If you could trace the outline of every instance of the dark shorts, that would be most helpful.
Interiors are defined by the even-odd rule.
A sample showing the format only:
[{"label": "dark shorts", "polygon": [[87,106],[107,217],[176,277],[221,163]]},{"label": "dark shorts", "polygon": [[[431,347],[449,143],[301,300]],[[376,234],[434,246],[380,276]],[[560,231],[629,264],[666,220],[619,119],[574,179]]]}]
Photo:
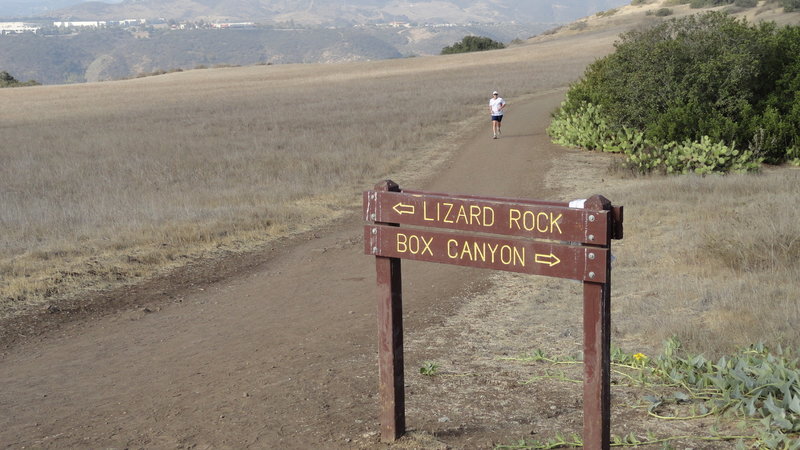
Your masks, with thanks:
[{"label": "dark shorts", "polygon": [[501,122],[503,117],[503,115],[492,115],[491,117],[493,122],[494,121]]}]

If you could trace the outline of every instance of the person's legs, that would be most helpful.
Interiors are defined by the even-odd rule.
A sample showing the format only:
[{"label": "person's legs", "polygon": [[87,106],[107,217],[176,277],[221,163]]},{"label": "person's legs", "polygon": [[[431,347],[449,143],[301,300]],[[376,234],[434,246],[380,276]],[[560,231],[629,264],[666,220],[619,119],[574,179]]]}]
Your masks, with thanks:
[{"label": "person's legs", "polygon": [[493,138],[497,138],[500,133],[501,122],[502,116],[494,116],[493,115],[492,120]]}]

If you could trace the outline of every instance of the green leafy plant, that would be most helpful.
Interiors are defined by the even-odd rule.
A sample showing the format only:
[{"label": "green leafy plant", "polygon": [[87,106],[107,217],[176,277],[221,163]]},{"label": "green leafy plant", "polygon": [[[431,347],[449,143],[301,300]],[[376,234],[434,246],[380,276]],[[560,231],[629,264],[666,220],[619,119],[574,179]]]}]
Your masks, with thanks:
[{"label": "green leafy plant", "polygon": [[[687,138],[682,143],[672,142],[661,145],[645,138],[644,132],[626,126],[616,127],[610,125],[611,120],[606,117],[603,107],[589,103],[584,103],[577,107],[572,114],[564,112],[564,108],[556,114],[547,130],[555,143],[612,153],[623,153],[628,157],[627,166],[643,173],[658,171],[664,173],[694,173],[701,174],[757,171],[763,161],[759,145],[753,144],[749,150],[737,150],[734,144],[726,145],[722,142],[713,142],[709,136],[702,136],[698,142]],[[757,144],[764,141],[753,138]]]},{"label": "green leafy plant", "polygon": [[556,113],[547,131],[555,143],[562,145],[580,147],[592,150],[615,153],[623,153],[640,151],[642,146],[647,145],[642,132],[626,127],[615,127],[609,124],[609,120],[605,117],[601,106],[587,103],[581,105],[574,113]]},{"label": "green leafy plant", "polygon": [[734,172],[739,173],[757,171],[764,160],[751,150],[737,150],[734,144],[728,146],[721,142],[712,142],[708,136],[703,136],[698,143],[687,139],[682,143],[672,142],[663,146],[649,148],[643,151],[632,149],[626,152],[630,166],[644,173],[655,171],[659,171],[670,174],[678,173],[683,174],[691,173],[704,174]]},{"label": "green leafy plant", "polygon": [[427,376],[433,376],[437,375],[438,370],[440,366],[437,363],[428,361],[423,363],[419,370],[420,374]]},{"label": "green leafy plant", "polygon": [[[649,433],[646,437],[633,434],[612,438],[612,446],[631,446],[663,443],[680,440],[723,441],[752,442],[752,447],[787,450],[800,450],[800,368],[797,357],[791,350],[782,348],[770,349],[762,344],[753,345],[733,355],[724,356],[715,361],[707,358],[701,354],[695,355],[684,352],[679,341],[673,338],[666,341],[661,355],[651,358],[641,353],[629,354],[616,347],[612,348],[611,360],[613,373],[629,384],[643,387],[652,392],[642,396],[649,416],[664,420],[689,420],[715,415],[744,419],[743,423],[754,431],[750,435],[678,436],[658,437]],[[521,448],[544,449],[582,446],[579,437],[567,439],[558,433],[554,440],[529,442],[525,440],[501,448]],[[526,357],[508,359],[516,361],[556,364],[579,363],[576,359],[550,357],[538,350]]]}]

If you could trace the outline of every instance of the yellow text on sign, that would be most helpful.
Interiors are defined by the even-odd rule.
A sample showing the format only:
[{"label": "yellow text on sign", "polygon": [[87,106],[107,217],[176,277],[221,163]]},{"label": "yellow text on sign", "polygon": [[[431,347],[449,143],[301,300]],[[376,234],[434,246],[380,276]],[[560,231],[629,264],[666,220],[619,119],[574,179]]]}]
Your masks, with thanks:
[{"label": "yellow text on sign", "polygon": [[[448,259],[469,261],[503,265],[525,267],[526,263],[526,248],[507,244],[499,244],[481,241],[475,241],[467,239],[462,240],[450,238],[441,250]],[[396,233],[395,246],[397,253],[423,256],[428,255],[432,257],[441,256],[434,253],[434,243],[435,237],[429,237],[412,234]]]},{"label": "yellow text on sign", "polygon": [[430,206],[426,200],[423,204],[423,220],[428,221],[433,221],[451,224],[456,224],[479,225],[486,227],[490,227],[494,225],[495,221],[495,212],[493,208],[489,206],[469,205],[458,205],[448,202],[435,202]]},{"label": "yellow text on sign", "polygon": [[[424,201],[422,205],[422,217],[424,221],[475,226],[491,227],[495,225],[498,215],[492,206],[482,205],[467,205],[441,201],[432,202]],[[560,226],[564,216],[560,213],[526,210],[511,208],[508,212],[507,228],[512,229],[554,234],[564,234]],[[393,209],[400,214],[414,214],[414,206],[398,203]]]},{"label": "yellow text on sign", "polygon": [[[492,265],[501,264],[507,266],[525,267],[528,262],[552,267],[560,263],[561,259],[552,252],[542,253],[528,252],[525,246],[509,244],[488,242],[481,240],[447,238],[444,246],[434,246],[436,237],[402,233],[396,233],[395,241],[397,253],[419,256],[429,256],[433,258],[446,256],[449,260],[456,260],[487,263]],[[526,260],[529,255],[531,260]],[[440,251],[444,254],[436,254]]]},{"label": "yellow text on sign", "polygon": [[512,229],[531,231],[537,231],[543,233],[554,233],[563,234],[559,224],[562,219],[562,214],[555,215],[553,212],[537,212],[527,210],[523,211],[516,209],[509,209],[509,228]]},{"label": "yellow text on sign", "polygon": [[430,256],[434,256],[431,246],[434,238],[433,237],[427,238],[423,236],[413,235],[407,235],[402,233],[398,233],[396,239],[396,249],[398,253],[410,253],[414,255],[422,255],[429,254]]},{"label": "yellow text on sign", "polygon": [[460,241],[456,239],[449,239],[447,242],[447,256],[451,259],[456,259],[494,263],[498,262],[504,265],[525,267],[525,248],[508,245],[493,244],[485,242],[472,241],[466,240]]}]

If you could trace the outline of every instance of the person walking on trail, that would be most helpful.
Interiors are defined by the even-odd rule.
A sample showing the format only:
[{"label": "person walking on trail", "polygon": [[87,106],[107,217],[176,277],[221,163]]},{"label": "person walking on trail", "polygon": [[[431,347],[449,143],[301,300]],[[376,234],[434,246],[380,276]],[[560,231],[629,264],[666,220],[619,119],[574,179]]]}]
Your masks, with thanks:
[{"label": "person walking on trail", "polygon": [[489,106],[492,122],[493,139],[497,139],[501,132],[501,124],[506,104],[505,100],[501,97],[499,95],[498,91],[494,91],[489,102]]}]

